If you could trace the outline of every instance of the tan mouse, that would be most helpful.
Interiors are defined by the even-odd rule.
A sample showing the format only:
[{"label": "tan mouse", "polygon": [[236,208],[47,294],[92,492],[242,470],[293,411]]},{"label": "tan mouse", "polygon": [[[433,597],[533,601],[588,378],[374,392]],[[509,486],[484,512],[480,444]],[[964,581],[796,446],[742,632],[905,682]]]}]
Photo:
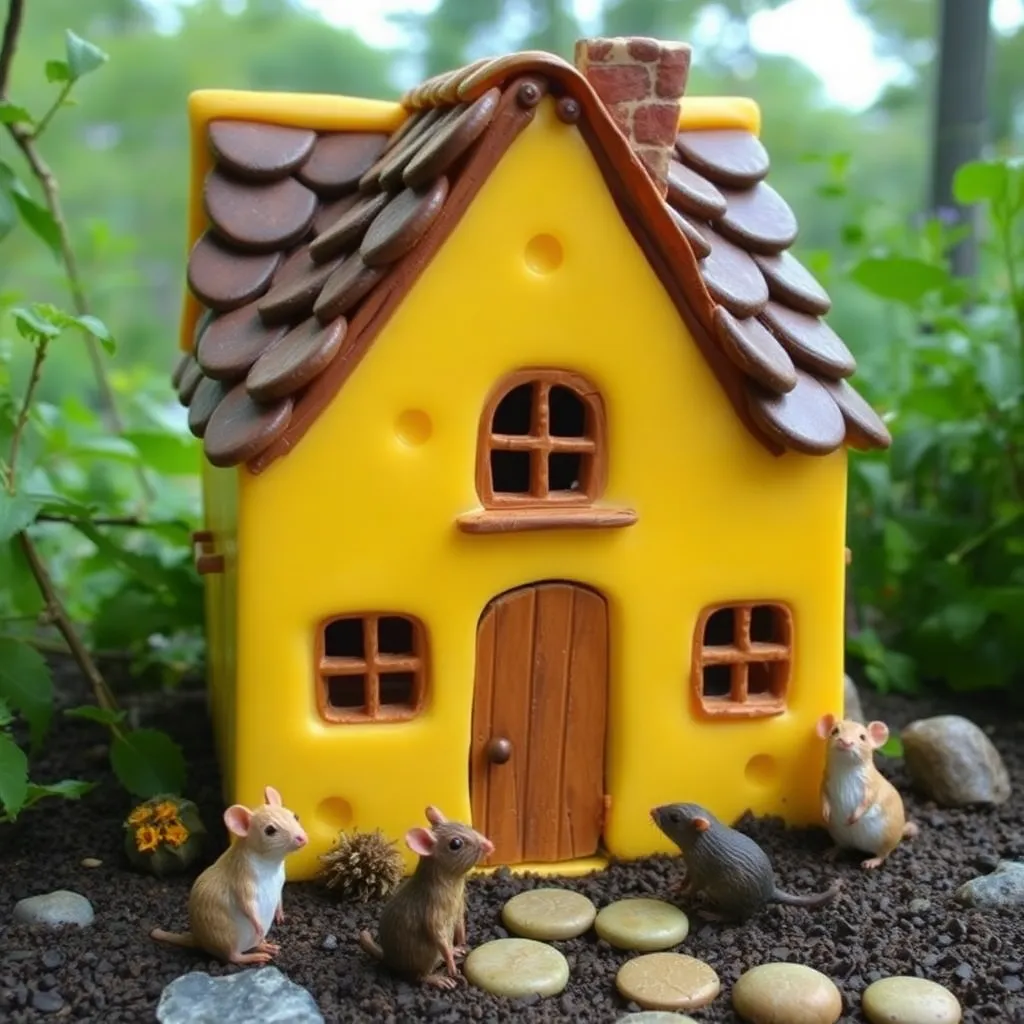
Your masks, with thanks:
[{"label": "tan mouse", "polygon": [[[405,835],[406,845],[420,856],[415,872],[406,879],[384,907],[378,924],[379,946],[365,929],[359,933],[359,945],[395,972],[412,976],[426,984],[445,989],[455,988],[460,977],[455,958],[465,955],[466,929],[465,882],[467,873],[495,849],[491,841],[467,825],[448,821],[436,807],[430,806],[425,811],[432,828],[413,827]],[[448,974],[436,971],[443,962]]]},{"label": "tan mouse", "polygon": [[869,870],[879,867],[904,838],[916,836],[919,830],[916,824],[906,820],[902,798],[891,782],[880,773],[874,763],[874,751],[886,743],[889,735],[889,728],[882,721],[873,721],[865,725],[852,720],[839,720],[827,713],[818,720],[816,734],[827,742],[826,764],[821,787],[821,806],[823,821],[836,846],[827,856],[835,857],[844,847],[874,854],[861,862],[861,867]]},{"label": "tan mouse", "polygon": [[283,806],[280,794],[270,785],[264,791],[266,804],[251,810],[237,803],[226,809],[223,818],[229,832],[238,837],[218,859],[198,876],[191,890],[188,904],[189,932],[173,933],[158,928],[151,931],[151,938],[180,946],[200,949],[220,960],[239,964],[266,963],[279,952],[279,947],[265,940],[273,923],[283,921],[282,891],[285,880],[284,858],[306,845],[308,839],[295,814]]}]

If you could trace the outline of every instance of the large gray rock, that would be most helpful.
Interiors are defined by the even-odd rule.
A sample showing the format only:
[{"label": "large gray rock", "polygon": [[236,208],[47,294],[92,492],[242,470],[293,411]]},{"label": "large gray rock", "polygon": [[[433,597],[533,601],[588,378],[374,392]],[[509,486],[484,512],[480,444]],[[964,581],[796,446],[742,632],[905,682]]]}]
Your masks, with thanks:
[{"label": "large gray rock", "polygon": [[956,899],[965,905],[985,910],[1005,908],[1012,909],[1024,907],[1024,863],[1011,861],[1001,861],[991,874],[975,878],[966,883],[957,890]]},{"label": "large gray rock", "polygon": [[12,915],[15,921],[26,924],[52,928],[70,924],[87,927],[93,923],[94,917],[93,907],[88,899],[77,893],[67,890],[57,890],[52,892],[22,899],[15,904]]},{"label": "large gray rock", "polygon": [[156,1012],[156,1019],[163,1024],[313,1024],[323,1024],[324,1019],[310,993],[290,980],[275,966],[246,969],[233,974],[215,978],[203,972],[191,972],[176,979],[166,986],[161,995]]},{"label": "large gray rock", "polygon": [[1002,804],[1010,797],[1011,789],[1008,773],[999,753],[985,734],[976,724],[961,716],[944,715],[912,722],[901,732],[906,766],[916,788],[942,806],[955,807],[976,804]]},{"label": "large gray rock", "polygon": [[843,718],[865,723],[865,716],[856,685],[849,675],[844,676],[844,703]]}]

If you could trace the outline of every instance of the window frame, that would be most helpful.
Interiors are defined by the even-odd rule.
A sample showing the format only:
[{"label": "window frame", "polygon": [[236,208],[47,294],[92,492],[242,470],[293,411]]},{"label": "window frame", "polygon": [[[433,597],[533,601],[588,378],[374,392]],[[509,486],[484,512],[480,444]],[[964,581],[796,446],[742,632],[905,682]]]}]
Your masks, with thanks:
[{"label": "window frame", "polygon": [[[693,636],[691,658],[691,687],[696,707],[703,717],[716,720],[742,718],[746,719],[773,717],[786,712],[793,673],[794,641],[794,618],[792,609],[785,601],[761,599],[757,600],[722,602],[704,607],[698,617]],[[782,643],[753,641],[750,635],[754,609],[769,608],[780,624],[783,637]],[[724,609],[734,613],[732,642],[727,645],[705,644],[705,633],[711,618]],[[708,696],[704,691],[704,670],[708,667],[725,665],[730,667],[730,693],[724,696]],[[765,694],[750,694],[748,690],[750,665],[782,666],[778,671],[781,678],[772,680],[771,692]]]},{"label": "window frame", "polygon": [[[562,508],[592,507],[604,494],[608,469],[607,428],[604,402],[598,390],[582,375],[569,371],[550,368],[524,368],[505,375],[494,387],[486,400],[479,422],[476,458],[476,487],[479,500],[485,512],[512,509],[540,509],[552,511]],[[530,493],[494,492],[491,451],[526,451],[530,453]],[[494,417],[502,401],[513,391],[528,383],[535,388],[531,411],[530,433],[525,435],[496,434],[493,430]],[[550,392],[556,385],[570,390],[583,406],[585,419],[583,438],[550,435]],[[550,455],[561,452],[589,456],[589,469],[579,491],[548,491]],[[542,497],[532,493],[538,475],[542,479],[546,493]],[[536,453],[543,453],[543,470],[534,468],[541,460]]]},{"label": "window frame", "polygon": [[[427,632],[422,620],[410,614],[391,611],[340,613],[324,618],[318,623],[315,646],[315,664],[317,705],[320,716],[327,724],[382,724],[409,721],[420,715],[425,708],[430,677],[430,667]],[[346,656],[328,656],[326,652],[328,627],[335,623],[354,620],[362,622],[363,656],[359,658]],[[398,619],[412,626],[412,654],[382,654],[379,649],[380,623],[384,619]],[[361,708],[336,707],[330,703],[330,679],[364,676],[364,703]],[[381,704],[381,676],[390,673],[411,673],[413,677],[410,702],[397,704]]]}]

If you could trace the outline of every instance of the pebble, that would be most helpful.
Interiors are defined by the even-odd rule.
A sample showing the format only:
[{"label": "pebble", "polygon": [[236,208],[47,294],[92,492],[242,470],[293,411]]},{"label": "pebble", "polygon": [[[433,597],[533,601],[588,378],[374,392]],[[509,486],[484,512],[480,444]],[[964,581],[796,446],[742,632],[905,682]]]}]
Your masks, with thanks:
[{"label": "pebble", "polygon": [[862,1008],[871,1024],[959,1024],[962,1018],[961,1006],[953,994],[937,983],[924,979],[911,976],[899,976],[880,979],[867,987],[862,996]]},{"label": "pebble", "polygon": [[82,867],[89,869],[99,868],[102,864],[102,860],[94,857],[87,857],[82,859],[80,863]]},{"label": "pebble", "polygon": [[64,1001],[58,992],[54,990],[48,991],[37,991],[33,993],[31,1001],[33,1008],[39,1011],[47,1013],[54,1013],[60,1011],[64,1005]]},{"label": "pebble", "polygon": [[523,892],[514,897],[505,904],[502,911],[502,921],[508,930],[518,935],[537,940],[554,941],[574,938],[586,932],[594,922],[597,912],[594,903],[585,896],[572,890],[546,887]]},{"label": "pebble", "polygon": [[838,988],[826,975],[805,965],[793,963],[766,963],[750,969],[740,976],[732,990],[733,1007],[739,1016],[752,1024],[835,1024],[842,1014],[842,998]]},{"label": "pebble", "polygon": [[65,959],[63,954],[59,950],[49,949],[43,953],[41,960],[44,967],[49,970],[55,969],[62,965]]},{"label": "pebble", "polygon": [[333,934],[327,934],[322,941],[322,948],[329,951],[335,950],[338,946],[338,938]]},{"label": "pebble", "polygon": [[664,901],[650,898],[630,898],[614,902],[606,906],[597,914],[594,924],[598,936],[616,948],[643,952],[665,950],[682,942],[689,932],[689,921],[687,915],[680,909]]},{"label": "pebble", "polygon": [[254,1020],[264,1024],[324,1024],[324,1019],[310,993],[289,980],[276,966],[267,966],[214,978],[204,972],[194,971],[179,977],[163,988],[156,1010],[156,1020],[162,1024],[251,1024]]},{"label": "pebble", "polygon": [[956,899],[962,904],[984,910],[1004,908],[1013,909],[1024,907],[1024,863],[1012,861],[1000,861],[992,873],[972,879],[960,887],[956,893]]},{"label": "pebble", "polygon": [[560,951],[541,942],[526,938],[504,938],[489,941],[473,949],[464,962],[463,973],[471,984],[495,995],[513,998],[520,998],[532,995],[549,996],[561,993],[568,983],[570,974],[568,962]]},{"label": "pebble", "polygon": [[616,976],[616,986],[623,997],[648,1010],[693,1010],[709,1005],[720,992],[721,984],[717,973],[706,963],[695,958],[678,953],[656,952],[630,959],[621,966]]},{"label": "pebble", "polygon": [[628,1014],[618,1019],[615,1024],[699,1024],[696,1020],[690,1016],[668,1011],[641,1011]]},{"label": "pebble", "polygon": [[21,923],[52,928],[67,924],[74,924],[84,928],[91,925],[94,919],[94,913],[91,903],[83,896],[70,890],[57,890],[52,892],[22,899],[15,904],[13,911],[14,920]]}]

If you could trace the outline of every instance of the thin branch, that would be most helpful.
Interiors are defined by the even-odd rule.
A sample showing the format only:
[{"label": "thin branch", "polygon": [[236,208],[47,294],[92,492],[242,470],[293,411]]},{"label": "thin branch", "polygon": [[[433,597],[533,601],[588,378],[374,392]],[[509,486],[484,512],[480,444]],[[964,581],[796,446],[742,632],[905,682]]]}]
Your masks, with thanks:
[{"label": "thin branch", "polygon": [[30,138],[35,139],[42,135],[52,119],[59,110],[64,104],[74,85],[74,81],[68,81],[59,92],[56,99],[31,131]]},{"label": "thin branch", "polygon": [[16,467],[21,444],[30,413],[33,399],[41,377],[42,367],[46,357],[48,342],[45,338],[36,342],[34,357],[24,398],[14,428],[11,443],[10,457],[7,466],[7,490],[13,497],[16,487]]},{"label": "thin branch", "polygon": [[8,15],[0,48],[0,96],[6,97],[11,70],[20,32],[24,9],[24,0],[9,0]]},{"label": "thin branch", "polygon": [[162,525],[179,525],[173,522],[167,524],[148,522],[134,516],[108,517],[95,517],[75,516],[41,513],[36,516],[36,522],[44,522],[74,524],[85,522],[95,526],[138,528],[149,528]]},{"label": "thin branch", "polygon": [[27,560],[39,586],[49,613],[72,655],[90,684],[99,707],[111,711],[118,710],[117,702],[89,652],[78,635],[43,562],[27,532],[22,531],[18,537]]}]

